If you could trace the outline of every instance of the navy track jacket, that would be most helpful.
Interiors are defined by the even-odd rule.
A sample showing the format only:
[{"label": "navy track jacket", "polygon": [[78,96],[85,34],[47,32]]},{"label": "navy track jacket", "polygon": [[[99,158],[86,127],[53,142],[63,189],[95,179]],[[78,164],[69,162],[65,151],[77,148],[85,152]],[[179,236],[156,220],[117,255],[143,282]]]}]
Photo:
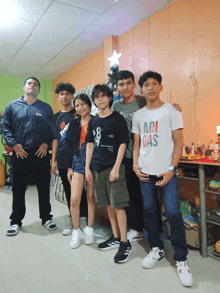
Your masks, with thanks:
[{"label": "navy track jacket", "polygon": [[17,99],[10,102],[7,106],[3,115],[2,132],[3,137],[9,147],[13,147],[17,144],[21,144],[26,151],[38,148],[42,143],[46,143],[50,150],[52,140],[57,139],[57,135],[55,130],[55,126],[54,115],[51,106],[48,104],[37,99],[36,102],[30,105],[25,101],[23,96]]}]

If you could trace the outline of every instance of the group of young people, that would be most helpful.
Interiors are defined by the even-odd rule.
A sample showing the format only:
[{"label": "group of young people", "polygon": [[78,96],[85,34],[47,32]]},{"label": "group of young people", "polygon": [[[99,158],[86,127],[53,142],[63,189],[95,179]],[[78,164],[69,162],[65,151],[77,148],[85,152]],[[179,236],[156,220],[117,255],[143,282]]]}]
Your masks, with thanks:
[{"label": "group of young people", "polygon": [[[53,142],[52,153],[52,170],[55,174],[58,170],[64,186],[71,218],[67,228],[63,231],[64,235],[71,235],[70,248],[77,248],[80,244],[82,233],[79,220],[88,215],[88,224],[83,231],[85,235],[85,244],[90,244],[94,242],[94,233],[93,226],[96,205],[101,208],[106,207],[111,225],[112,231],[111,237],[97,246],[101,250],[119,248],[113,260],[117,263],[126,262],[132,251],[131,242],[144,239],[143,228],[147,233],[151,250],[141,263],[144,268],[151,268],[160,260],[164,258],[164,245],[160,235],[162,231],[162,223],[158,193],[158,187],[161,187],[167,218],[171,228],[171,243],[175,252],[174,257],[177,267],[178,277],[183,286],[193,286],[193,278],[187,260],[187,249],[185,231],[179,204],[176,170],[182,149],[182,134],[183,126],[181,113],[171,105],[160,101],[160,93],[163,89],[161,74],[151,71],[145,72],[139,79],[139,85],[142,96],[135,96],[134,91],[136,86],[133,73],[126,70],[118,71],[116,79],[116,87],[123,98],[113,103],[113,94],[107,85],[96,85],[92,92],[92,100],[98,109],[98,113],[95,117],[90,115],[91,103],[90,98],[84,94],[74,97],[75,89],[71,84],[60,83],[55,90],[63,109],[55,115],[56,127],[52,130],[51,121],[48,125],[51,130],[50,137]],[[6,142],[14,148],[14,158],[21,154],[26,160],[29,156],[28,151],[22,148],[24,152],[20,153],[16,151],[16,144],[10,143],[10,135],[4,135]],[[20,230],[22,217],[18,223],[13,219],[7,235],[16,235]],[[42,219],[42,223],[49,230],[56,229],[50,217],[49,222]],[[3,135],[9,130],[3,127]],[[3,125],[8,120],[3,117]],[[45,153],[41,153],[40,158],[45,157]],[[31,78],[34,84],[36,79]],[[86,180],[86,193],[84,188]],[[37,158],[39,153],[34,153]],[[127,227],[131,228],[128,232]]]}]

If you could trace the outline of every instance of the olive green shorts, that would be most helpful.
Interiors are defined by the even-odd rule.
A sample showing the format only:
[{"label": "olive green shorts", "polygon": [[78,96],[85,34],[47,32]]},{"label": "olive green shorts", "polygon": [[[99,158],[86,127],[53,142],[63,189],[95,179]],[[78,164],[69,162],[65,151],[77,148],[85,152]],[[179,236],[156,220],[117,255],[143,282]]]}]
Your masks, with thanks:
[{"label": "olive green shorts", "polygon": [[94,191],[95,197],[96,202],[98,207],[102,208],[111,205],[113,209],[114,208],[124,208],[128,206],[129,198],[129,196],[126,184],[125,175],[125,166],[121,164],[119,171],[119,179],[112,182],[109,179],[110,173],[113,167],[100,172],[95,171],[93,170]]}]

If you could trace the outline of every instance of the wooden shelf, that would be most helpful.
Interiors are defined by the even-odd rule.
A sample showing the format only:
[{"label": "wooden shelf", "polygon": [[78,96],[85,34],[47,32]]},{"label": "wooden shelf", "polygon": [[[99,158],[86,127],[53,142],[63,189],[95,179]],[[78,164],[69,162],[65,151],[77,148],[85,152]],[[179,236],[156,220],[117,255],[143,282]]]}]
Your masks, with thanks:
[{"label": "wooden shelf", "polygon": [[215,194],[220,195],[220,192],[213,191],[206,188],[204,191],[208,193],[212,193]]},{"label": "wooden shelf", "polygon": [[192,177],[180,176],[178,174],[177,178],[185,179],[192,180],[197,180],[197,181],[200,179]]},{"label": "wooden shelf", "polygon": [[220,223],[216,222],[212,220],[206,219],[206,222],[216,225],[220,226]]}]

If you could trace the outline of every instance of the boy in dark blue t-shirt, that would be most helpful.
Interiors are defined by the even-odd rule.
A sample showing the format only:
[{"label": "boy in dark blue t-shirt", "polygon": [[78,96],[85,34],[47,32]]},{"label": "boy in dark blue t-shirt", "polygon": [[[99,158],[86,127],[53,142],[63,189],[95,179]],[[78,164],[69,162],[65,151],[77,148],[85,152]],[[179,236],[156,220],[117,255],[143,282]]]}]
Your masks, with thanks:
[{"label": "boy in dark blue t-shirt", "polygon": [[[128,206],[129,198],[125,178],[125,167],[123,163],[124,154],[129,140],[128,130],[126,122],[122,115],[111,110],[110,108],[113,101],[113,96],[111,90],[105,85],[96,85],[93,90],[92,97],[93,101],[99,109],[99,113],[94,119],[89,121],[87,137],[86,162],[86,166],[85,168],[87,181],[94,181],[94,191],[97,204],[99,208],[107,207],[108,214],[112,228],[113,234],[109,239],[104,242],[99,244],[98,248],[101,250],[110,250],[108,249],[119,247],[118,251],[114,258],[115,263],[126,262],[132,250],[131,244],[127,239],[127,218],[124,208]],[[92,171],[90,169],[90,162]]]}]

